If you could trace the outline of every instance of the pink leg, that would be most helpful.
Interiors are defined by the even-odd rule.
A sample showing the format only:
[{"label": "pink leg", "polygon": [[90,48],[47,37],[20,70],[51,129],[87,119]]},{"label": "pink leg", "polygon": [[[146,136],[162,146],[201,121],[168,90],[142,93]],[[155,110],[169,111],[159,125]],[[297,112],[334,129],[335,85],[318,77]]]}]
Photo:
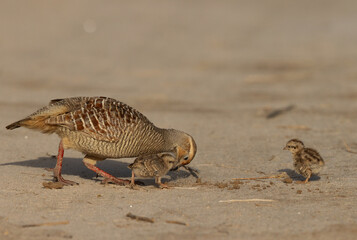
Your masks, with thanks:
[{"label": "pink leg", "polygon": [[61,140],[59,145],[59,149],[58,152],[56,165],[54,169],[53,168],[54,179],[58,182],[60,182],[64,184],[65,185],[72,185],[79,184],[73,181],[67,180],[65,180],[61,175],[62,163],[63,159],[64,151],[62,140]]},{"label": "pink leg", "polygon": [[134,171],[132,171],[131,183],[129,184],[134,185],[135,185],[135,176]]},{"label": "pink leg", "polygon": [[130,181],[128,180],[120,179],[115,177],[104,171],[100,169],[94,165],[84,162],[85,166],[89,169],[104,177],[105,178],[105,182],[112,182],[119,185],[125,185],[130,183]]},{"label": "pink leg", "polygon": [[311,178],[311,174],[312,174],[310,170],[308,170],[307,173],[308,174],[305,180],[306,181],[296,181],[296,183],[300,184],[304,184],[308,183],[309,179]]},{"label": "pink leg", "polygon": [[161,182],[161,177],[155,177],[155,183],[159,185],[159,187],[163,189],[164,188],[169,188],[168,185]]}]

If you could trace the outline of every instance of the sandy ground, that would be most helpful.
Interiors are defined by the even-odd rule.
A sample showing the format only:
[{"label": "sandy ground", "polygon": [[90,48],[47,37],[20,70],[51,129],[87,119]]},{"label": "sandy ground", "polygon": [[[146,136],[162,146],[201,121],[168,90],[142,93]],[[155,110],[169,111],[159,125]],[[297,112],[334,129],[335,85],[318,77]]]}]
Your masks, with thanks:
[{"label": "sandy ground", "polygon": [[[184,1],[105,1],[8,1],[0,2],[0,199],[0,239],[256,239],[355,239],[357,234],[357,154],[347,151],[344,142],[357,153],[356,127],[357,115],[357,1]],[[55,98],[100,95],[113,97],[138,109],[158,126],[180,129],[193,135],[198,145],[198,154],[190,166],[200,170],[200,177],[205,184],[195,184],[196,179],[183,170],[171,173],[164,179],[177,188],[162,190],[155,188],[152,180],[145,181],[148,186],[136,191],[120,186],[104,185],[81,162],[82,155],[76,151],[66,150],[63,172],[65,178],[79,182],[78,186],[50,190],[42,187],[42,182],[51,180],[53,176],[43,168],[54,167],[59,139],[54,135],[47,136],[27,129],[5,130],[6,125],[31,113]],[[281,151],[287,140],[295,137],[302,139],[306,145],[318,149],[327,163],[320,177],[305,185],[283,183],[280,179],[241,182],[235,185],[229,182],[236,177],[258,177],[286,171],[294,181],[300,179],[292,170],[292,160],[289,153]],[[99,165],[117,177],[130,178],[130,172],[126,167],[133,159],[109,159]],[[136,221],[125,216],[129,213],[154,219],[154,223]],[[270,202],[219,202],[233,199],[264,199]],[[291,110],[274,116],[273,111],[293,106]],[[166,221],[179,221],[187,225],[174,224]]]}]

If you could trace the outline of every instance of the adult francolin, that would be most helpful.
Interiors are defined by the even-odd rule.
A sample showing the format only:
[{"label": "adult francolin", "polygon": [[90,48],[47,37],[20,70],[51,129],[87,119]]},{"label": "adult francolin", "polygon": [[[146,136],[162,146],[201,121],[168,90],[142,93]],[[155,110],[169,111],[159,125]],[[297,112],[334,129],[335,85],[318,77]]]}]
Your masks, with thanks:
[{"label": "adult francolin", "polygon": [[117,178],[107,173],[95,166],[97,161],[101,161],[107,158],[125,158],[134,157],[165,152],[174,152],[178,160],[175,167],[179,167],[190,163],[196,154],[196,144],[193,138],[188,134],[178,130],[158,128],[142,114],[133,108],[121,102],[111,98],[103,97],[72,97],[74,98],[57,99],[50,101],[49,105],[42,108],[25,118],[9,125],[6,128],[11,130],[20,127],[24,127],[41,131],[48,134],[55,133],[61,138],[56,165],[53,171],[55,180],[61,182],[66,185],[72,185],[77,183],[64,179],[61,175],[62,164],[64,149],[73,149],[81,152],[86,155],[83,160],[85,166],[105,178],[105,180],[113,182],[117,184],[128,184],[130,181]]},{"label": "adult francolin", "polygon": [[318,152],[314,149],[310,148],[306,148],[303,143],[303,142],[297,139],[289,140],[283,150],[288,150],[292,153],[294,162],[294,168],[297,173],[300,174],[306,178],[305,181],[298,181],[298,183],[307,183],[312,175],[318,175],[322,168],[325,164],[323,159]]}]

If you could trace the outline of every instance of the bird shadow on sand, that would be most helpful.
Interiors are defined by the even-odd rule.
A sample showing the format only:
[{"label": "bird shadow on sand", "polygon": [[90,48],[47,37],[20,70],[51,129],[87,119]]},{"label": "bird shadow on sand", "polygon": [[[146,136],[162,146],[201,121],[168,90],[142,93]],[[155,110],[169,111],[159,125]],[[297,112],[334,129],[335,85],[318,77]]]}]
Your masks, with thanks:
[{"label": "bird shadow on sand", "polygon": [[[293,180],[298,181],[302,181],[306,179],[302,176],[296,173],[294,170],[290,169],[281,169],[277,171],[280,172],[284,172]],[[312,175],[309,181],[316,181],[320,180],[320,177],[315,175]]]},{"label": "bird shadow on sand", "polygon": [[[86,168],[83,163],[81,158],[65,158],[63,159],[62,172],[63,175],[69,175],[78,176],[84,179],[93,179],[99,181],[104,179],[100,177],[96,179],[96,173]],[[127,167],[133,160],[129,162],[124,162],[116,160],[108,159],[97,163],[97,167],[110,174],[116,177],[121,178],[131,178],[131,170]],[[40,158],[23,161],[12,162],[0,164],[0,166],[10,166],[8,165],[22,166],[39,168],[43,169],[44,173],[50,173],[45,168],[51,168],[55,167],[56,163],[56,157],[39,157]],[[164,181],[171,181],[183,178],[187,178],[192,175],[186,171],[182,170],[177,170],[175,171],[171,171],[166,175],[170,176],[170,180],[163,178]],[[154,183],[154,180],[148,179],[139,179],[146,184],[145,185]]]}]

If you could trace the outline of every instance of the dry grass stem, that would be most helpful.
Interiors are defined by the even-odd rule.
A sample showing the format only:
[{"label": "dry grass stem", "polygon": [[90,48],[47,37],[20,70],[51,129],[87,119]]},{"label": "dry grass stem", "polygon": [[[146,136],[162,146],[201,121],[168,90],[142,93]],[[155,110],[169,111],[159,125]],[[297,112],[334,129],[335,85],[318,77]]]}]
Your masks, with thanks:
[{"label": "dry grass stem", "polygon": [[183,168],[184,168],[188,171],[189,171],[192,176],[196,178],[199,178],[198,173],[199,175],[199,170],[189,167],[184,165]]},{"label": "dry grass stem", "polygon": [[166,220],[166,223],[175,224],[181,225],[188,226],[188,224],[183,222],[172,220]]},{"label": "dry grass stem", "polygon": [[302,130],[307,131],[312,129],[304,125],[282,125],[277,127],[281,128],[290,129],[298,130]]},{"label": "dry grass stem", "polygon": [[293,105],[289,105],[289,106],[271,111],[270,113],[266,115],[266,118],[269,119],[274,118],[280,115],[290,111],[294,109],[295,106]]},{"label": "dry grass stem", "polygon": [[138,216],[131,213],[129,213],[125,216],[135,220],[140,221],[148,222],[153,223],[154,223],[154,219],[146,217]]},{"label": "dry grass stem", "polygon": [[63,221],[59,222],[50,222],[38,224],[30,224],[22,225],[21,227],[25,228],[32,227],[50,226],[63,225],[69,224],[69,221]]},{"label": "dry grass stem", "polygon": [[357,154],[357,152],[352,150],[344,140],[343,141],[346,151],[352,153]]},{"label": "dry grass stem", "polygon": [[171,187],[169,188],[174,189],[189,190],[195,190],[199,188],[197,187]]},{"label": "dry grass stem", "polygon": [[284,172],[282,173],[270,176],[257,177],[247,178],[231,178],[234,180],[252,180],[267,179],[278,178],[282,178],[286,177],[286,173]]},{"label": "dry grass stem", "polygon": [[229,200],[221,200],[218,202],[223,203],[241,202],[272,202],[276,200],[268,199],[231,199]]}]

